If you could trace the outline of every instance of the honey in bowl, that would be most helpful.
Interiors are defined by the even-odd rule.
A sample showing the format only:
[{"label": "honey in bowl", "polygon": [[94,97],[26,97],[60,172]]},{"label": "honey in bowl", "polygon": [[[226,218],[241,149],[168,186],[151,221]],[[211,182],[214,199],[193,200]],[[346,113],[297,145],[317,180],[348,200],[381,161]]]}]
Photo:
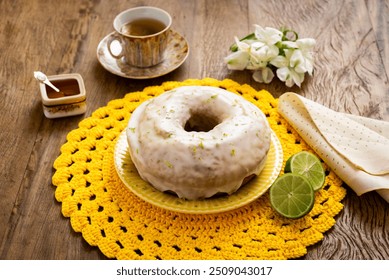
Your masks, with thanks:
[{"label": "honey in bowl", "polygon": [[131,36],[146,36],[158,33],[165,29],[166,25],[162,22],[158,20],[151,18],[139,18],[141,19],[136,19],[127,23],[122,26],[120,30],[122,34],[128,35]]},{"label": "honey in bowl", "polygon": [[51,76],[48,76],[48,80],[61,91],[57,93],[55,90],[43,83],[39,84],[42,101],[44,115],[48,118],[58,118],[83,114],[86,112],[86,92],[84,83],[81,75],[77,73],[72,73],[68,74],[63,74]]},{"label": "honey in bowl", "polygon": [[50,99],[59,98],[69,96],[76,95],[80,93],[80,90],[78,82],[76,79],[66,79],[64,80],[59,80],[51,81],[60,91],[61,92],[57,92],[49,86],[45,85],[47,97]]}]

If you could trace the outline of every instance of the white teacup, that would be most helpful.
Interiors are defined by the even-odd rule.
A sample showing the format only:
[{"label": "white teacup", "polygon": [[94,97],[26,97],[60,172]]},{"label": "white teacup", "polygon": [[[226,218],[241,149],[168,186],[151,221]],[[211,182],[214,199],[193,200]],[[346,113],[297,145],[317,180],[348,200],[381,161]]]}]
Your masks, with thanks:
[{"label": "white teacup", "polygon": [[172,22],[170,14],[163,10],[155,7],[144,6],[140,7],[132,8],[122,12],[115,17],[113,24],[115,31],[108,41],[108,49],[110,53],[114,58],[119,59],[124,57],[125,62],[131,66],[142,67],[149,67],[154,66],[162,62],[164,58],[164,54],[167,46],[169,32]]}]

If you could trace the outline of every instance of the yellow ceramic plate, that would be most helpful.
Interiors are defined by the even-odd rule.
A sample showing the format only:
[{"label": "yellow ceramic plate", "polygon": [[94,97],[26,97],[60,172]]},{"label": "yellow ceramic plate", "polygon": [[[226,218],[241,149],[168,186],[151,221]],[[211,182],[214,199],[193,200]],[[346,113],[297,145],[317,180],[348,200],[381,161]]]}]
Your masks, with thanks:
[{"label": "yellow ceramic plate", "polygon": [[262,172],[248,183],[243,186],[236,192],[231,195],[192,201],[181,199],[174,195],[167,193],[161,192],[153,187],[145,181],[141,179],[132,161],[128,149],[128,144],[125,129],[120,135],[116,144],[114,154],[115,167],[119,176],[125,185],[135,194],[142,199],[152,204],[165,209],[183,213],[200,214],[206,214],[222,212],[239,208],[253,201],[265,193],[278,176],[282,166],[283,158],[283,154],[281,145],[276,135],[272,131],[271,144],[267,159],[264,168]]}]

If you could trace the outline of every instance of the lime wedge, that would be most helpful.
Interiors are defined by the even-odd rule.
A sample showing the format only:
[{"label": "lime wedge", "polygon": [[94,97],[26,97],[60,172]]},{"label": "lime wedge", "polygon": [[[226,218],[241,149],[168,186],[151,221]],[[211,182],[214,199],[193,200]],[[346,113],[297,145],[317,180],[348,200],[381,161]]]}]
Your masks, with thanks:
[{"label": "lime wedge", "polygon": [[291,156],[287,161],[285,167],[285,173],[291,172],[292,173],[301,175],[307,178],[311,185],[314,191],[318,191],[323,185],[325,180],[325,172],[321,162],[318,157],[306,151],[302,151]]},{"label": "lime wedge", "polygon": [[272,185],[270,189],[270,203],[274,210],[283,216],[290,218],[296,219],[301,217],[307,214],[312,208],[314,204],[314,191],[309,182],[305,177],[297,174],[290,173],[286,173],[278,177]]}]

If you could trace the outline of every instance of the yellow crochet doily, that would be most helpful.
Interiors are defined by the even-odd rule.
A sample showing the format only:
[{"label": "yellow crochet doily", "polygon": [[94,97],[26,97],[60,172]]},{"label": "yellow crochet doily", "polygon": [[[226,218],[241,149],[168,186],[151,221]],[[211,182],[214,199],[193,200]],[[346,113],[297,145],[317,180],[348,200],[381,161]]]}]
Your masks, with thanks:
[{"label": "yellow crochet doily", "polygon": [[146,87],[143,91],[130,93],[123,98],[111,101],[104,107],[97,110],[89,117],[80,122],[79,127],[68,134],[67,141],[61,148],[61,153],[54,163],[55,172],[52,181],[56,188],[55,195],[57,200],[62,202],[62,212],[65,217],[70,217],[71,225],[76,232],[81,232],[83,237],[90,245],[99,247],[103,254],[110,258],[127,259],[288,259],[301,257],[307,253],[307,247],[323,239],[323,234],[335,224],[335,217],[343,208],[341,201],[346,194],[340,179],[326,167],[326,177],[325,186],[315,194],[315,204],[313,210],[301,219],[293,220],[281,217],[272,210],[267,192],[258,199],[251,203],[234,210],[215,214],[186,214],[166,210],[145,202],[132,193],[119,178],[114,165],[114,147],[118,137],[127,124],[131,113],[141,102],[179,86],[190,85],[203,85],[219,87],[241,95],[246,99],[258,106],[266,115],[271,127],[280,140],[284,155],[284,163],[293,154],[302,150],[314,152],[310,148],[277,112],[277,100],[265,90],[257,91],[247,85],[241,85],[231,80],[218,80],[206,78],[201,80],[188,80],[181,82],[166,82],[159,86]]}]

